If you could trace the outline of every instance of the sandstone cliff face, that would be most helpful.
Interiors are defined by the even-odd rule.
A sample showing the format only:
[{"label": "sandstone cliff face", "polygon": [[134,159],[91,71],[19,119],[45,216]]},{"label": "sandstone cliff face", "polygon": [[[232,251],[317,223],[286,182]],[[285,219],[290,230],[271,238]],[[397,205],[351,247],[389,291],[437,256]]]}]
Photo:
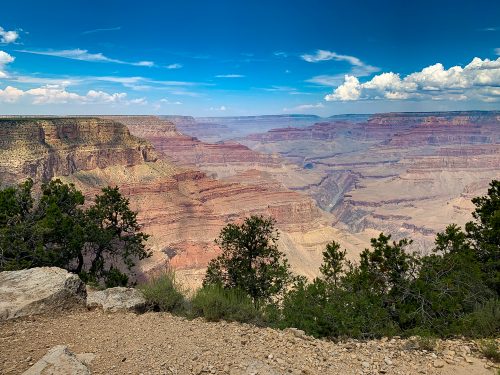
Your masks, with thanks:
[{"label": "sandstone cliff face", "polygon": [[184,135],[178,132],[175,125],[172,122],[155,117],[125,116],[116,116],[113,118],[127,126],[133,135],[148,140],[154,145],[155,149],[163,154],[163,156],[171,160],[177,165],[190,167],[203,168],[210,165],[234,165],[239,163],[247,166],[254,165],[277,167],[281,164],[277,156],[259,153],[252,150],[245,146],[235,142],[221,142],[216,144],[212,144],[199,141],[197,138]]},{"label": "sandstone cliff face", "polygon": [[64,118],[23,119],[19,118],[14,120],[0,119],[0,174],[4,182],[10,183],[30,177],[39,181],[46,181],[55,176],[66,176],[80,170],[91,170],[116,165],[130,166],[147,161],[153,161],[157,159],[156,153],[150,144],[131,135],[126,127],[113,121],[93,118],[82,118],[76,119]]}]

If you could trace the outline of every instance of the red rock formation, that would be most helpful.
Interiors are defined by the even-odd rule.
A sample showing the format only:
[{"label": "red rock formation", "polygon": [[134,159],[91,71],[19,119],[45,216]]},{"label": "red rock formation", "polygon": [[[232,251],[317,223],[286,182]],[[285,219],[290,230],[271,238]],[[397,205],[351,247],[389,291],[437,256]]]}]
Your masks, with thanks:
[{"label": "red rock formation", "polygon": [[[37,182],[56,177],[75,184],[91,200],[103,186],[118,185],[121,191],[130,201],[131,207],[139,212],[139,222],[143,223],[145,232],[151,234],[149,245],[154,251],[153,257],[144,261],[140,267],[146,272],[162,267],[167,263],[179,268],[201,270],[218,251],[213,241],[225,224],[251,214],[274,215],[282,232],[310,230],[324,224],[321,212],[307,196],[272,185],[256,184],[243,184],[236,181],[216,181],[202,172],[178,167],[170,161],[160,158],[150,143],[132,135],[122,123],[130,121],[136,124],[138,118],[121,118],[119,123],[112,119],[79,118],[29,119],[1,120],[0,180],[19,181],[31,176]],[[183,138],[168,124],[149,117],[140,117],[146,125],[142,130],[145,135],[169,134],[173,139]],[[300,259],[300,246],[292,241],[282,249],[293,251],[296,258]],[[256,154],[243,146],[233,145],[229,149]],[[315,274],[315,269],[305,273]]]},{"label": "red rock formation", "polygon": [[132,134],[150,141],[155,147],[155,149],[171,160],[177,165],[193,167],[199,167],[217,164],[223,165],[240,163],[253,164],[257,164],[265,166],[280,166],[280,160],[276,157],[271,155],[258,153],[236,142],[223,142],[215,144],[204,143],[193,137],[183,135],[178,132],[172,122],[151,116],[146,118],[139,116],[113,116],[114,119],[123,123],[129,128]]}]

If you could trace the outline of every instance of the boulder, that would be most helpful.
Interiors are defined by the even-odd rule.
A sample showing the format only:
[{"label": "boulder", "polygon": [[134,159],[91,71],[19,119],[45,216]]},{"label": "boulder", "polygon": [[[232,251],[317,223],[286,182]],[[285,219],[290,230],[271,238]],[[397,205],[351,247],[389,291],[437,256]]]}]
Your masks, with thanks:
[{"label": "boulder", "polygon": [[85,285],[78,276],[56,267],[44,267],[21,270],[19,271],[8,271],[0,272],[0,321],[19,317],[63,310],[85,305],[86,293]]},{"label": "boulder", "polygon": [[87,307],[91,309],[94,308],[101,308],[105,311],[113,312],[122,311],[126,311],[143,312],[145,309],[146,301],[143,295],[139,290],[133,288],[115,287],[99,291],[88,290],[87,301]]},{"label": "boulder", "polygon": [[92,373],[87,366],[88,362],[83,361],[76,355],[69,350],[67,346],[63,345],[59,345],[50,349],[44,357],[43,357],[29,369],[22,374],[25,375],[83,375],[89,375]]}]

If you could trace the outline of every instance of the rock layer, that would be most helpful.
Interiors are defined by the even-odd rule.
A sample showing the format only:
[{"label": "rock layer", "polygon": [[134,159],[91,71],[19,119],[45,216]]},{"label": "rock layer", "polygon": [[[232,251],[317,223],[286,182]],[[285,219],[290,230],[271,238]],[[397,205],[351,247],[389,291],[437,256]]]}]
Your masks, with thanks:
[{"label": "rock layer", "polygon": [[[182,138],[170,123],[149,117],[104,118],[3,119],[1,128],[6,141],[1,149],[0,175],[3,181],[17,182],[31,176],[37,183],[55,177],[74,184],[91,200],[103,186],[119,186],[121,191],[130,201],[131,208],[139,212],[138,218],[145,232],[151,235],[148,244],[153,251],[153,257],[141,262],[139,271],[148,273],[169,264],[187,270],[196,278],[200,276],[208,261],[220,252],[213,242],[223,225],[252,214],[273,215],[277,220],[279,228],[283,231],[282,250],[288,253],[297,269],[310,276],[315,275],[321,258],[321,252],[302,245],[300,237],[292,233],[328,228],[328,222],[310,197],[285,189],[282,185],[263,183],[241,183],[237,180],[214,180],[201,171],[180,166],[174,162],[172,156],[176,151],[166,150],[158,153],[149,142],[132,135],[123,123],[128,123],[131,128],[139,128],[145,136],[161,133],[164,140]],[[235,147],[250,154],[258,154],[242,146]]]},{"label": "rock layer", "polygon": [[367,246],[369,237],[380,231],[393,234],[397,237],[412,236],[421,249],[428,249],[432,244],[435,233],[442,230],[448,223],[455,222],[462,224],[469,220],[472,209],[471,198],[485,193],[488,184],[492,179],[500,177],[500,111],[476,112],[422,113],[397,113],[373,115],[365,121],[356,122],[336,121],[321,122],[306,128],[280,128],[259,134],[249,135],[240,141],[254,150],[265,153],[277,153],[302,169],[302,175],[308,175],[309,179],[281,180],[287,187],[307,193],[316,200],[321,208],[334,214],[336,218],[332,223],[337,227],[365,238]]}]

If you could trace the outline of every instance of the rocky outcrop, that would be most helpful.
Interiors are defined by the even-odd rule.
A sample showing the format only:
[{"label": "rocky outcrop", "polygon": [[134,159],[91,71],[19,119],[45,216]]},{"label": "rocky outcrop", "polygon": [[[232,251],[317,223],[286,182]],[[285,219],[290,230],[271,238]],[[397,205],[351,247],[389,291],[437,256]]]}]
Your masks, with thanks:
[{"label": "rocky outcrop", "polygon": [[[91,372],[86,361],[69,350],[67,346],[63,345],[59,345],[50,349],[44,357],[43,357],[30,368],[27,371],[23,372],[23,375],[81,375],[90,375]],[[86,356],[87,362],[88,362],[89,355]]]},{"label": "rocky outcrop", "polygon": [[91,309],[96,308],[100,308],[105,311],[114,312],[125,311],[144,312],[146,303],[146,301],[143,295],[137,288],[114,287],[103,290],[91,290],[87,289],[87,308]]},{"label": "rocky outcrop", "polygon": [[84,306],[86,297],[86,291],[84,283],[80,280],[78,276],[56,267],[45,267],[41,268],[35,268],[17,271],[5,271],[0,273],[0,320],[6,320],[24,316],[40,314]]},{"label": "rocky outcrop", "polygon": [[155,161],[157,156],[152,146],[147,142],[132,136],[126,126],[110,120],[90,118],[16,118],[14,119],[0,119],[0,175],[4,183],[11,183],[30,177],[37,181],[46,181],[55,176],[66,176],[78,171],[90,170],[118,165],[129,166],[148,161]]},{"label": "rocky outcrop", "polygon": [[212,165],[235,165],[239,164],[268,166],[275,167],[279,166],[280,161],[276,156],[255,152],[247,147],[235,142],[221,142],[213,144],[203,142],[194,137],[181,134],[176,129],[174,123],[157,117],[152,118],[148,117],[145,118],[136,116],[114,116],[113,119],[119,121],[127,126],[132,134],[138,137],[143,138],[152,143],[157,151],[177,165],[189,167],[202,168]]}]

